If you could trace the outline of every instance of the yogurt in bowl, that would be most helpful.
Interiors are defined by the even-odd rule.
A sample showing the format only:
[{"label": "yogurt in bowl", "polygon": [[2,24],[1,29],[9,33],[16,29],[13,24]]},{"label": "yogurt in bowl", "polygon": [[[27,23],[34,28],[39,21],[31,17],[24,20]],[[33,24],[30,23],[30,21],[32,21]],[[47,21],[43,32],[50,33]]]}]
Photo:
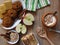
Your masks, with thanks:
[{"label": "yogurt in bowl", "polygon": [[56,19],[55,16],[51,15],[47,15],[45,18],[45,23],[47,26],[51,26],[55,24],[56,23]]},{"label": "yogurt in bowl", "polygon": [[57,18],[56,13],[58,12],[51,13],[53,12],[51,12],[44,14],[42,17],[42,24],[47,27],[51,28],[55,26],[56,26],[58,18],[57,20]]}]

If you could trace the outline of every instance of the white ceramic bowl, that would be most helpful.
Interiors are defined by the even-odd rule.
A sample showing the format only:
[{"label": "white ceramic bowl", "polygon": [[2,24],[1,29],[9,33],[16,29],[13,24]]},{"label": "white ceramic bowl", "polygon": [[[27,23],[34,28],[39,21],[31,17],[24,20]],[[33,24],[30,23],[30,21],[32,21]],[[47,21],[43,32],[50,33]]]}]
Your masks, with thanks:
[{"label": "white ceramic bowl", "polygon": [[7,41],[9,44],[16,44],[19,40],[19,35],[16,31],[12,30],[10,31],[13,32],[17,33],[18,37],[18,38],[15,42]]}]

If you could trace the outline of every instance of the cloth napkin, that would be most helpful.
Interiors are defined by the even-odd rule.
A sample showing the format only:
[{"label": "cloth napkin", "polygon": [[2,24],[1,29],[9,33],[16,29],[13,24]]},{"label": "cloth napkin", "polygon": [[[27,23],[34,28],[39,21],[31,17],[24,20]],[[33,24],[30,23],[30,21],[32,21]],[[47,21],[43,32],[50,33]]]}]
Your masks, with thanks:
[{"label": "cloth napkin", "polygon": [[25,0],[26,9],[32,11],[36,11],[36,8],[38,0]]},{"label": "cloth napkin", "polygon": [[50,5],[50,1],[48,0],[38,0],[37,9],[44,7],[48,5]]},{"label": "cloth napkin", "polygon": [[31,11],[36,11],[36,8],[38,0],[19,0],[22,2],[23,8],[24,9]]},{"label": "cloth napkin", "polygon": [[50,5],[50,1],[48,0],[19,0],[22,2],[23,8],[24,9],[31,11],[37,11],[35,10],[43,7],[44,7],[48,5]]}]

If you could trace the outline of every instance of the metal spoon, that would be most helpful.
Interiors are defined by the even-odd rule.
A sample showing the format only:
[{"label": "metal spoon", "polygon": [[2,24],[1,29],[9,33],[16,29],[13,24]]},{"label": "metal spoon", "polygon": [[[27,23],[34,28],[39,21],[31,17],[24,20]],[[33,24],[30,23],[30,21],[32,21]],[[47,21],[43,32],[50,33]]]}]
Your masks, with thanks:
[{"label": "metal spoon", "polygon": [[60,33],[60,30],[58,29],[54,29],[54,30],[50,28],[49,31],[53,31],[57,33]]},{"label": "metal spoon", "polygon": [[42,27],[38,27],[36,31],[37,31],[38,36],[43,38],[47,39],[50,44],[53,45],[55,44],[48,38],[45,30],[44,31]]}]

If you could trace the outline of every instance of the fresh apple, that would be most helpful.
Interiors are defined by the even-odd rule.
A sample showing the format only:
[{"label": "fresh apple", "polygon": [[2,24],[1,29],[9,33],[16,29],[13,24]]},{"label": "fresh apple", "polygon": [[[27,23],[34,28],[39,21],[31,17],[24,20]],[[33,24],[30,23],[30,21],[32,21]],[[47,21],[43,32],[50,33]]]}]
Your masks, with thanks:
[{"label": "fresh apple", "polygon": [[27,30],[26,26],[22,24],[18,24],[16,27],[16,31],[19,33],[22,32],[20,33],[25,34]]},{"label": "fresh apple", "polygon": [[16,26],[16,30],[19,34],[21,32],[20,27],[21,29],[21,24],[19,24]]},{"label": "fresh apple", "polygon": [[34,16],[30,13],[27,13],[24,18],[23,21],[24,24],[27,25],[32,25],[34,20]]},{"label": "fresh apple", "polygon": [[22,25],[21,33],[24,34],[26,33],[27,29],[25,25]]}]

